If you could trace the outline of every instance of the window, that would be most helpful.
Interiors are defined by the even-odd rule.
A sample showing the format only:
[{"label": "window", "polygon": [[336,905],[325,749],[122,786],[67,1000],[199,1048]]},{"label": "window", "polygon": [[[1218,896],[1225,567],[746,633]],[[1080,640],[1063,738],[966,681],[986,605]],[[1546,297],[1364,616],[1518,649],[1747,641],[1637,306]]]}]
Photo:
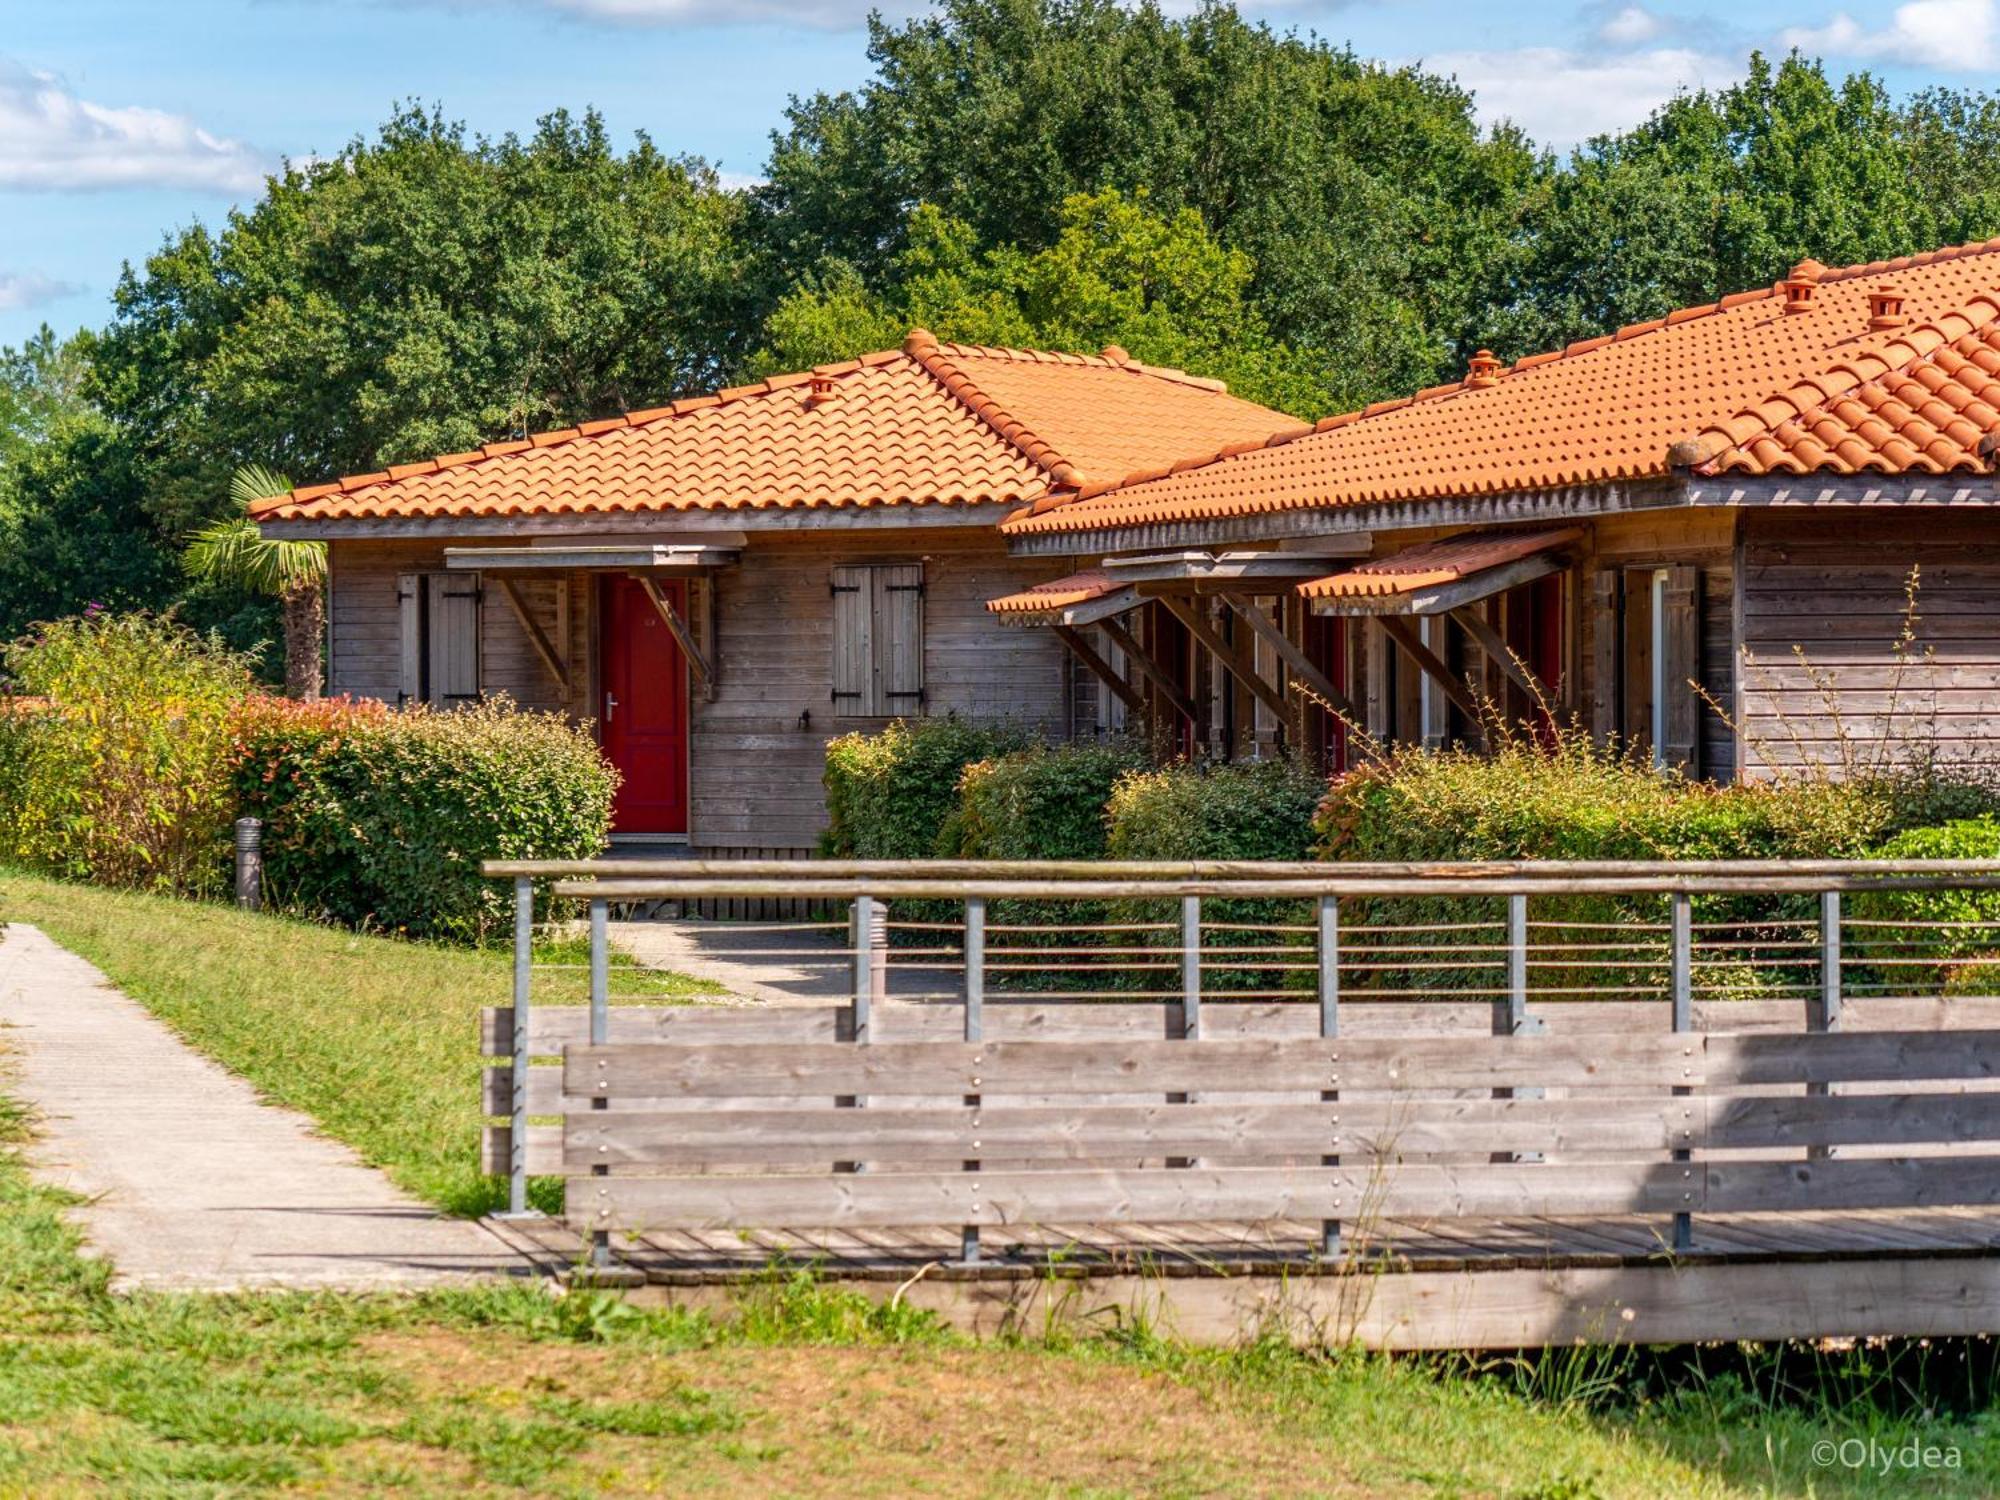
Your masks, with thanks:
[{"label": "window", "polygon": [[917,564],[877,564],[834,567],[829,583],[833,600],[832,705],[836,717],[886,717],[919,713],[925,702],[923,682],[923,570]]},{"label": "window", "polygon": [[480,699],[479,627],[480,579],[477,573],[413,573],[399,575],[399,703],[421,702],[447,706]]},{"label": "window", "polygon": [[1629,567],[1598,575],[1597,727],[1601,736],[1615,734],[1622,745],[1641,748],[1657,769],[1676,767],[1694,770],[1700,703],[1692,682],[1699,679],[1699,570],[1691,565]]}]

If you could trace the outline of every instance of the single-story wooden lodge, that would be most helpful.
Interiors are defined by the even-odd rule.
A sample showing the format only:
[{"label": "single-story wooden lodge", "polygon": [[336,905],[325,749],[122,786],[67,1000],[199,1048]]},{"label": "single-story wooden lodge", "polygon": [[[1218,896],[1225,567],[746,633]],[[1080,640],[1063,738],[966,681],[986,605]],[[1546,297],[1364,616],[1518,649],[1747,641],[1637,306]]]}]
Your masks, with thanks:
[{"label": "single-story wooden lodge", "polygon": [[267,532],[330,542],[330,688],[337,693],[447,703],[497,691],[591,721],[625,776],[618,830],[721,852],[802,852],[823,824],[820,765],[829,736],[925,712],[1023,720],[1061,737],[1144,728],[1169,749],[1221,758],[1291,753],[1334,767],[1347,755],[1345,716],[1385,742],[1477,743],[1488,711],[1531,725],[1549,708],[1718,781],[1810,762],[1836,769],[1895,740],[1958,759],[2000,747],[2000,240],[1839,270],[1802,262],[1783,281],[1507,365],[1481,353],[1461,381],[1306,426],[1179,372],[1143,367],[1115,348],[1093,357],[951,346],[915,330],[902,349],[581,427],[292,492],[259,508]]},{"label": "single-story wooden lodge", "polygon": [[[1127,478],[1296,426],[1288,417],[1230,395],[1221,383],[1140,364],[1115,347],[1091,356],[954,346],[914,330],[902,348],[624,416],[294,491],[257,507],[267,533],[329,543],[329,691],[402,703],[452,704],[496,693],[591,722],[623,779],[614,821],[620,838],[681,842],[715,854],[808,854],[825,822],[821,777],[828,739],[922,713],[1024,721],[1055,737],[1088,732],[1092,700],[1060,630],[1000,630],[984,604],[1036,580],[1047,560],[1009,557],[998,521],[1090,479]],[[1321,565],[1357,549],[1340,540]]]},{"label": "single-story wooden lodge", "polygon": [[[1838,270],[1801,262],[1780,282],[1506,365],[1480,353],[1463,380],[1228,449],[1162,476],[1052,495],[1001,524],[1014,556],[1085,561],[1086,567],[992,602],[1001,618],[1134,642],[1173,680],[1132,680],[1141,711],[1224,748],[1253,707],[1313,753],[1340,754],[1332,733],[1284,695],[1302,679],[1384,742],[1477,742],[1484,706],[1531,724],[1543,701],[1667,763],[1722,781],[1811,764],[1836,773],[1875,758],[1981,759],[2000,749],[2000,514],[1993,456],[2000,447],[2000,240]],[[1365,538],[1366,561],[1324,572],[1288,555]],[[1306,615],[1288,634],[1307,659],[1295,661],[1270,626]]]}]

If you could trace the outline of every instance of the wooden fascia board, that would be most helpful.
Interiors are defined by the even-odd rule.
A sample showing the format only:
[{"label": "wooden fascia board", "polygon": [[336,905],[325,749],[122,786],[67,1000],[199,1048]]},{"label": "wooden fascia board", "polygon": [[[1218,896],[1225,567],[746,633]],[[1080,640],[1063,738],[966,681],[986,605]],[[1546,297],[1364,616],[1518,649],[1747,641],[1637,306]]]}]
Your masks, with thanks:
[{"label": "wooden fascia board", "polygon": [[447,539],[457,537],[631,535],[655,525],[662,531],[684,534],[717,531],[737,533],[955,528],[987,530],[1021,508],[1013,503],[981,502],[966,504],[885,505],[861,507],[784,507],[553,515],[343,518],[307,520],[267,519],[259,522],[260,530],[274,538],[309,540]]},{"label": "wooden fascia board", "polygon": [[1724,503],[1716,500],[1693,501],[1689,487],[1677,477],[1476,496],[1289,509],[1220,519],[1160,522],[1076,531],[1007,535],[1008,549],[1017,555],[1064,555],[1225,546],[1260,541],[1446,527],[1498,526],[1583,519],[1635,511]]}]

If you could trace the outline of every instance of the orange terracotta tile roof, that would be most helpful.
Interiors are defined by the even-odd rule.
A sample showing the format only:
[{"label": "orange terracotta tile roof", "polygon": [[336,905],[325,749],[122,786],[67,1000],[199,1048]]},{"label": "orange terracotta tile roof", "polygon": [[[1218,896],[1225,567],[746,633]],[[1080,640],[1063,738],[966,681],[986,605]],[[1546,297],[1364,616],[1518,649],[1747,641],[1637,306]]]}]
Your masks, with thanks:
[{"label": "orange terracotta tile roof", "polygon": [[987,601],[986,610],[1001,615],[1035,613],[1066,608],[1100,598],[1122,587],[1103,570],[1092,569],[1034,585],[1027,589]]},{"label": "orange terracotta tile roof", "polygon": [[1665,477],[1678,466],[1702,473],[1986,473],[1991,466],[1981,444],[2000,429],[2000,239],[1835,271],[1805,262],[1785,281],[1505,365],[1484,356],[1462,381],[1324,420],[1308,431],[1227,447],[1154,480],[1086,484],[1003,523],[1009,534],[1081,531],[1175,520],[1213,520],[1302,508],[1483,495]]},{"label": "orange terracotta tile roof", "polygon": [[1297,426],[1291,418],[1230,395],[1220,383],[1140,364],[1116,348],[1091,357],[944,344],[914,329],[902,348],[552,433],[299,489],[255,507],[265,521],[398,517],[527,516],[684,510],[1034,502],[1081,483],[1114,481],[1166,461]]},{"label": "orange terracotta tile roof", "polygon": [[1583,534],[1577,526],[1530,531],[1470,533],[1418,545],[1387,557],[1363,563],[1341,573],[1299,584],[1298,592],[1306,598],[1387,598],[1445,584],[1561,546]]}]

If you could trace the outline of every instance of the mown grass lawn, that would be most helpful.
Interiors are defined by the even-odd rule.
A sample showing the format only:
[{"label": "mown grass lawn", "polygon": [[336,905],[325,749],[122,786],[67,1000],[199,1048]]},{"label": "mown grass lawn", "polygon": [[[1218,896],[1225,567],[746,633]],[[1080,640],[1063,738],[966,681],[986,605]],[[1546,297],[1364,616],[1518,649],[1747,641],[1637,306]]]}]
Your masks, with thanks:
[{"label": "mown grass lawn", "polygon": [[[1561,1352],[1525,1361],[1404,1360],[1267,1345],[1201,1351],[1132,1327],[1065,1342],[968,1343],[907,1309],[883,1311],[788,1272],[745,1292],[733,1312],[707,1316],[518,1284],[408,1296],[109,1294],[103,1267],[80,1257],[58,1195],[32,1182],[18,1155],[29,1124],[5,1103],[5,1033],[0,1031],[0,1494],[654,1494],[1035,1496],[1362,1495],[1568,1500],[1621,1497],[1989,1495],[2000,1492],[2000,1358],[1989,1343],[1840,1351]],[[477,1009],[507,996],[507,958],[365,938],[269,916],[0,876],[0,919],[34,922],[96,963],[190,1040],[438,1202],[475,1209],[491,1200],[475,1169]],[[1924,1471],[1815,1464],[1814,1444],[1858,1440],[1891,1455],[1911,1441],[1956,1452],[1956,1467]],[[578,998],[581,973],[560,968],[544,976],[549,998]],[[627,999],[662,989],[657,975],[625,975]]]},{"label": "mown grass lawn", "polygon": [[[505,1191],[477,1171],[480,1114],[478,1012],[511,1001],[511,956],[365,935],[276,915],[244,913],[228,906],[112,891],[0,871],[0,921],[32,923],[93,964],[196,1048],[252,1082],[267,1098],[308,1114],[407,1189],[455,1214],[479,1214],[501,1205]],[[537,1003],[581,1003],[586,996],[586,944],[566,941],[538,952]],[[692,999],[715,988],[695,980],[627,968],[613,972],[613,1001]]]}]

